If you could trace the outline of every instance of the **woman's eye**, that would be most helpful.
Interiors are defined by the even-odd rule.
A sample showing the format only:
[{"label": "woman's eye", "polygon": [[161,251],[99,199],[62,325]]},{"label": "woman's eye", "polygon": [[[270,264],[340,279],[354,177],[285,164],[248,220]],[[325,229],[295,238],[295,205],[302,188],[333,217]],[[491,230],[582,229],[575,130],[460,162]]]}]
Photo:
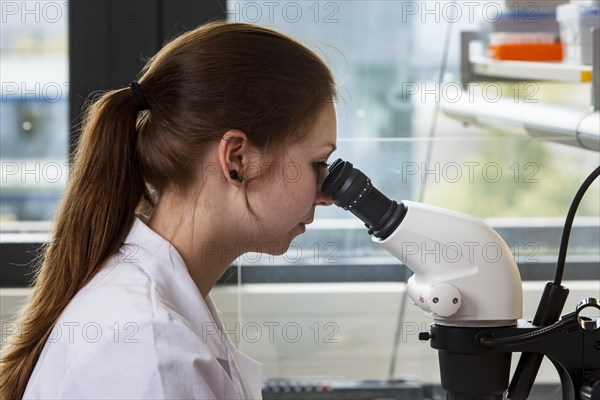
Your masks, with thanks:
[{"label": "woman's eye", "polygon": [[330,164],[324,161],[319,161],[321,162],[316,162],[312,163],[312,164],[315,174],[316,181],[318,186],[320,186],[321,182],[325,179],[326,175],[326,173]]},{"label": "woman's eye", "polygon": [[330,164],[325,162],[326,161],[319,161],[321,162],[316,162],[312,163],[313,167],[317,172],[323,169],[327,169],[328,168]]}]

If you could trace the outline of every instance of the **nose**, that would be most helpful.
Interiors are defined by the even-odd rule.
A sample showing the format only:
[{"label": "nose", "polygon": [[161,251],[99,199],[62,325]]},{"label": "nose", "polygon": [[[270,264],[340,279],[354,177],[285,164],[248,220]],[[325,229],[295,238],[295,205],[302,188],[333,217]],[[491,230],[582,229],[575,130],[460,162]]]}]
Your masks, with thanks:
[{"label": "nose", "polygon": [[329,206],[333,204],[334,204],[333,198],[330,196],[323,193],[320,188],[319,188],[317,192],[317,195],[315,199],[315,205],[324,206]]},{"label": "nose", "polygon": [[314,203],[316,207],[318,205],[323,206],[330,206],[334,204],[333,198],[322,191],[322,187],[323,183],[329,174],[328,170],[324,170],[320,177],[317,181],[317,190],[316,197]]}]

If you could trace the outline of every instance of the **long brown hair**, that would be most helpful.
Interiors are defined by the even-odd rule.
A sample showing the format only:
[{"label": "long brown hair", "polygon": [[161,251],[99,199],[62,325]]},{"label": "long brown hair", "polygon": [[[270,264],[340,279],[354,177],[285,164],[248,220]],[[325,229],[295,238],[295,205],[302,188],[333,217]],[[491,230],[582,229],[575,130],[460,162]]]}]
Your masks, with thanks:
[{"label": "long brown hair", "polygon": [[71,169],[70,179],[56,214],[51,240],[46,245],[36,274],[32,293],[17,322],[18,332],[11,337],[0,360],[0,399],[21,399],[36,363],[54,325],[71,299],[99,270],[109,257],[119,249],[132,226],[136,211],[151,209],[169,183],[183,190],[193,178],[193,161],[202,155],[207,143],[220,139],[229,129],[239,129],[246,133],[252,144],[259,147],[276,146],[299,137],[308,130],[326,101],[338,98],[335,83],[330,71],[316,54],[288,36],[259,26],[215,21],[175,38],[148,61],[140,76],[139,84],[151,110],[140,112],[138,104],[129,87],[106,92],[86,107],[81,135]]}]

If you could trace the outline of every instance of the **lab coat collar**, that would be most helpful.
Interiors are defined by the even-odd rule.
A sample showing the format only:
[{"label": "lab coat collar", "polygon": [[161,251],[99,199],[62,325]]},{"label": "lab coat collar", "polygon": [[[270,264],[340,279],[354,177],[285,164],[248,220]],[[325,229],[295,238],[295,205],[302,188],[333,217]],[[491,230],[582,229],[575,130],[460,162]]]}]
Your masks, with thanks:
[{"label": "lab coat collar", "polygon": [[[137,216],[123,246],[130,246],[126,251],[133,261],[139,264],[157,283],[157,289],[167,303],[177,310],[185,320],[189,321],[197,335],[206,343],[220,363],[226,362],[229,366],[228,373],[242,398],[261,399],[261,381],[262,365],[237,350],[227,335],[220,314],[209,296],[204,299],[191,277],[183,259],[179,253],[170,242],[151,229]],[[237,379],[236,375],[241,375],[242,383]]]},{"label": "lab coat collar", "polygon": [[123,245],[130,255],[128,259],[137,263],[145,272],[151,276],[157,285],[157,290],[163,299],[176,310],[186,320],[192,324],[194,330],[209,346],[218,358],[226,357],[221,340],[206,333],[215,323],[197,287],[194,283],[180,254],[171,243],[152,230],[136,216],[133,225]]}]

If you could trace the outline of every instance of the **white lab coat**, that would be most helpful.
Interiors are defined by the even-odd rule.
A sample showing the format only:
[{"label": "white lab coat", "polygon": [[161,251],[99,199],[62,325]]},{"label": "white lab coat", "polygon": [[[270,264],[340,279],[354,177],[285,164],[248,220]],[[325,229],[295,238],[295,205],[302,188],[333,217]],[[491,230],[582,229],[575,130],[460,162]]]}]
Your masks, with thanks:
[{"label": "white lab coat", "polygon": [[131,231],[117,255],[77,294],[64,311],[45,345],[26,388],[24,399],[261,399],[261,380],[262,366],[237,350],[224,332],[220,316],[209,297],[203,298],[191,278],[181,257],[169,242],[153,231],[137,217]]}]

